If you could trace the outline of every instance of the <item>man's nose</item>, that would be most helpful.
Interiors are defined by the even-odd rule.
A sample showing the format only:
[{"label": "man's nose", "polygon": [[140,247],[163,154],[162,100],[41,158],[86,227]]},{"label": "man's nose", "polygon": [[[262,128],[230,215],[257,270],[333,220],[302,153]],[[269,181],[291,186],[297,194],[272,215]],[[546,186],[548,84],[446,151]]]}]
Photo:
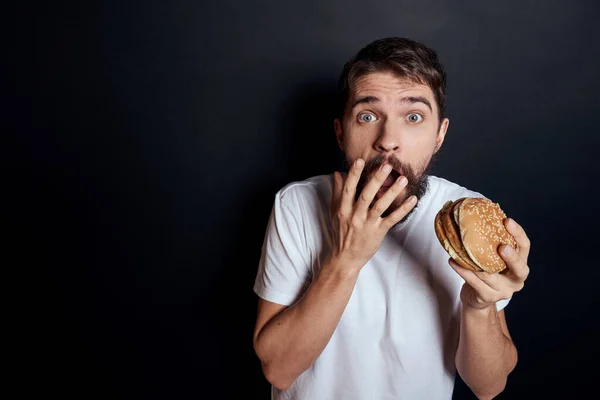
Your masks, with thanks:
[{"label": "man's nose", "polygon": [[375,145],[376,148],[379,152],[388,153],[397,151],[399,148],[399,132],[395,132],[388,122],[388,123],[382,125],[380,133]]}]

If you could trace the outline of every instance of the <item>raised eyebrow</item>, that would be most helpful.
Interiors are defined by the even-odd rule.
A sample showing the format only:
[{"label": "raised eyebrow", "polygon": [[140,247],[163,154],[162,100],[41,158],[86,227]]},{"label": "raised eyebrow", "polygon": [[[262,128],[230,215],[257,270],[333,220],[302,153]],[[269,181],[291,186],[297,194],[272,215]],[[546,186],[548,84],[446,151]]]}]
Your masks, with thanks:
[{"label": "raised eyebrow", "polygon": [[380,101],[377,97],[373,96],[363,96],[356,98],[353,102],[350,109],[353,110],[357,105],[365,103],[366,104],[370,104],[375,103]]},{"label": "raised eyebrow", "polygon": [[431,112],[433,112],[431,102],[430,104],[429,100],[424,97],[420,96],[409,96],[407,97],[403,97],[400,101],[401,104],[410,104],[421,103],[425,104],[429,108]]},{"label": "raised eyebrow", "polygon": [[[400,104],[408,104],[423,103],[429,108],[432,113],[433,111],[432,106],[429,100],[422,96],[407,96],[409,97],[404,97],[400,99]],[[376,96],[362,96],[355,99],[352,104],[351,109],[354,109],[357,105],[362,104],[369,104],[376,103],[380,101]]]}]

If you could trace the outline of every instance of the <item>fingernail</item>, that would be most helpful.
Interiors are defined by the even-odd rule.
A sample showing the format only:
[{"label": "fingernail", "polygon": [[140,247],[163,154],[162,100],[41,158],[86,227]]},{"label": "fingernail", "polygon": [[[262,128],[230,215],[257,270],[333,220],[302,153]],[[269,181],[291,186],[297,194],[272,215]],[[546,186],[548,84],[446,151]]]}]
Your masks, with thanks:
[{"label": "fingernail", "polygon": [[356,162],[356,166],[358,167],[362,167],[364,162],[363,161],[362,159],[357,159]]},{"label": "fingernail", "polygon": [[507,224],[510,229],[511,227],[511,229],[516,227],[516,225],[514,221],[515,220],[509,219],[508,224]]},{"label": "fingernail", "polygon": [[384,171],[382,172],[389,173],[391,170],[391,166],[389,164],[385,164],[382,169]]},{"label": "fingernail", "polygon": [[417,197],[415,196],[411,196],[408,201],[410,205],[411,204],[416,203],[417,199]]},{"label": "fingernail", "polygon": [[407,182],[407,178],[403,176],[401,176],[398,180],[401,185],[405,185]]},{"label": "fingernail", "polygon": [[504,245],[501,251],[502,251],[502,254],[506,256],[510,256],[513,252],[513,251],[512,247],[508,245]]}]

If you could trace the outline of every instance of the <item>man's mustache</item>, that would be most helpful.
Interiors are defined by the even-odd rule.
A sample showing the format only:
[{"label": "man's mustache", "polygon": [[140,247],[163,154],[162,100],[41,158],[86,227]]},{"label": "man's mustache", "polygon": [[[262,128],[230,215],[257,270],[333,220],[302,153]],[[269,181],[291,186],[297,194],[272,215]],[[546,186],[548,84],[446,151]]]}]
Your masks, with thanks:
[{"label": "man's mustache", "polygon": [[359,183],[359,186],[364,186],[377,172],[383,164],[389,164],[393,170],[397,172],[398,176],[403,175],[408,179],[409,185],[416,182],[417,179],[411,167],[403,163],[397,158],[394,156],[387,157],[380,155],[371,159],[366,162],[361,175]]},{"label": "man's mustache", "polygon": [[411,168],[404,167],[404,164],[395,157],[387,157],[378,156],[365,163],[364,171],[367,171],[367,176],[370,177],[378,171],[381,166],[385,164],[389,164],[392,168],[394,170],[400,174],[405,174],[403,173]]}]

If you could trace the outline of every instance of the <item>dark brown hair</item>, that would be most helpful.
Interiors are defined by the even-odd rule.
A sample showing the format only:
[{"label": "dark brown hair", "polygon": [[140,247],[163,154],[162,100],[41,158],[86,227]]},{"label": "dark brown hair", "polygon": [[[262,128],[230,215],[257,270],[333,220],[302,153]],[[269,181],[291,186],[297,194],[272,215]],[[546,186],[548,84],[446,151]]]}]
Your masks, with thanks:
[{"label": "dark brown hair", "polygon": [[351,91],[359,78],[367,74],[377,72],[391,72],[400,77],[405,77],[415,82],[429,86],[433,92],[439,110],[438,115],[440,123],[444,115],[446,82],[446,76],[445,71],[434,50],[416,41],[405,38],[392,37],[376,40],[363,48],[345,64],[339,80],[338,88],[339,102],[337,116],[342,119]]}]

